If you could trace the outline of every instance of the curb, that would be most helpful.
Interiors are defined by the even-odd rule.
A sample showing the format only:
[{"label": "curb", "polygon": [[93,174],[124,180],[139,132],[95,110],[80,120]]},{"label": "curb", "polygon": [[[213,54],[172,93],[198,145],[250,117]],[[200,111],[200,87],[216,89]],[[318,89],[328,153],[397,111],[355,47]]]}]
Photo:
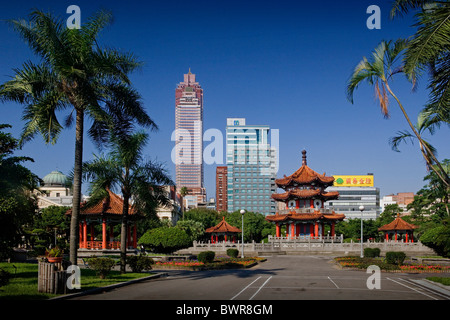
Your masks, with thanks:
[{"label": "curb", "polygon": [[50,300],[62,300],[69,299],[86,295],[94,294],[106,291],[113,290],[113,289],[129,285],[148,280],[155,279],[168,276],[168,274],[164,272],[162,272],[150,276],[132,280],[115,284],[109,285],[104,287],[96,288],[84,291],[71,294],[63,295],[49,299]]}]

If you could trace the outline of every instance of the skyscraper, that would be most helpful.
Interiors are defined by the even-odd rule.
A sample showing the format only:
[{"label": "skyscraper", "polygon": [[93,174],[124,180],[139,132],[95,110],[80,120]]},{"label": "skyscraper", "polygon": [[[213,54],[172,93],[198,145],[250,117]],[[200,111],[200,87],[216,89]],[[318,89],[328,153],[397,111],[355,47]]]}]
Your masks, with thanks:
[{"label": "skyscraper", "polygon": [[228,211],[232,212],[243,209],[248,211],[257,212],[267,215],[275,214],[276,210],[276,205],[271,196],[276,190],[275,180],[277,171],[276,151],[274,147],[269,144],[268,138],[270,129],[268,125],[246,125],[246,120],[243,118],[227,118],[226,137],[227,177]]},{"label": "skyscraper", "polygon": [[197,81],[189,68],[188,74],[184,74],[184,81],[177,85],[175,97],[176,102],[175,129],[175,138],[176,144],[175,151],[176,173],[176,182],[178,190],[184,187],[188,188],[189,195],[196,195],[199,202],[206,203],[206,192],[204,186],[203,155],[203,90]]},{"label": "skyscraper", "polygon": [[227,200],[227,166],[218,166],[216,169],[216,210],[220,212],[221,211],[227,211],[228,209]]}]

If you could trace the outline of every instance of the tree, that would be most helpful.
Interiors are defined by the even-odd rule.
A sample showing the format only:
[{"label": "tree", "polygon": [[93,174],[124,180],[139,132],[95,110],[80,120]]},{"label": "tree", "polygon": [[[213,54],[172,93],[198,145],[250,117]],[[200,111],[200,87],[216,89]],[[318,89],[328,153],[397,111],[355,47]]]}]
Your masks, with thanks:
[{"label": "tree", "polygon": [[184,198],[189,192],[188,188],[184,186],[180,189],[181,203],[182,219],[184,220],[185,207],[184,206]]},{"label": "tree", "polygon": [[398,204],[390,204],[385,206],[384,211],[381,213],[379,218],[377,219],[381,227],[382,226],[388,224],[395,220],[398,215],[403,211],[399,206]]},{"label": "tree", "polygon": [[83,175],[86,180],[91,182],[90,188],[91,196],[90,202],[95,203],[107,196],[106,189],[116,189],[120,190],[123,197],[123,205],[121,235],[121,272],[125,274],[126,258],[126,249],[127,229],[128,211],[131,200],[133,200],[133,205],[139,210],[144,211],[153,209],[160,205],[167,205],[169,201],[161,185],[173,184],[166,171],[161,164],[150,161],[144,161],[143,156],[143,149],[148,139],[148,134],[143,132],[139,132],[127,137],[113,136],[111,139],[112,143],[110,152],[106,155],[102,156],[95,156],[95,159],[88,161],[83,164]]},{"label": "tree", "polygon": [[[11,253],[11,249],[22,241],[22,236],[26,235],[24,226],[32,224],[34,215],[37,210],[37,202],[32,193],[39,185],[40,179],[28,169],[24,167],[21,163],[34,160],[28,157],[17,157],[12,155],[18,147],[18,140],[12,137],[11,134],[0,131],[0,259],[8,257]],[[12,126],[0,123],[0,130],[6,129]]]},{"label": "tree", "polygon": [[[382,113],[386,119],[389,117],[389,93],[396,101],[412,131],[419,141],[420,145],[424,147],[429,157],[427,157],[423,154],[424,158],[427,163],[429,168],[433,168],[441,180],[448,186],[450,186],[450,179],[446,173],[440,168],[439,162],[432,151],[424,141],[412,123],[405,109],[397,97],[390,88],[388,81],[395,75],[403,71],[403,67],[401,64],[397,66],[396,64],[401,57],[401,53],[407,48],[408,41],[401,39],[394,42],[390,41],[382,41],[373,52],[371,62],[365,56],[356,67],[348,82],[347,89],[347,97],[352,104],[354,92],[363,81],[366,81],[375,88],[375,95],[379,101]],[[436,170],[433,166],[433,162],[437,164],[439,168]]]},{"label": "tree", "polygon": [[152,229],[147,232],[140,238],[138,243],[143,246],[152,248],[155,252],[160,253],[171,253],[175,251],[180,249],[189,247],[192,243],[191,239],[185,231],[175,227],[162,227],[160,228]]},{"label": "tree", "polygon": [[[248,242],[251,241],[260,242],[264,239],[270,234],[275,234],[275,225],[271,223],[266,220],[264,215],[259,213],[249,212],[245,212],[244,217],[244,241]],[[239,210],[229,214],[229,215],[225,220],[231,225],[242,229],[242,216]]]},{"label": "tree", "polygon": [[[69,127],[73,122],[72,114],[75,114],[75,155],[73,185],[73,206],[70,230],[70,262],[77,265],[78,233],[81,194],[83,137],[85,117],[92,119],[92,125],[88,132],[90,137],[99,145],[105,142],[107,132],[111,128],[119,125],[122,118],[134,120],[140,125],[156,129],[156,126],[144,110],[139,99],[139,95],[131,86],[129,74],[142,65],[131,53],[122,53],[117,50],[101,48],[97,38],[99,34],[112,20],[111,12],[99,11],[78,29],[69,29],[65,27],[65,21],[38,10],[33,10],[29,16],[29,23],[19,20],[9,20],[9,24],[28,45],[33,52],[41,61],[37,64],[27,60],[20,69],[14,69],[15,77],[0,86],[0,100],[11,101],[25,105],[23,118],[26,122],[21,137],[21,144],[31,140],[38,134],[42,135],[46,144],[55,143],[63,127],[57,116],[57,111],[66,110],[70,111],[65,123]],[[119,126],[122,130],[127,131],[129,127]],[[110,114],[116,115],[113,119]]]}]

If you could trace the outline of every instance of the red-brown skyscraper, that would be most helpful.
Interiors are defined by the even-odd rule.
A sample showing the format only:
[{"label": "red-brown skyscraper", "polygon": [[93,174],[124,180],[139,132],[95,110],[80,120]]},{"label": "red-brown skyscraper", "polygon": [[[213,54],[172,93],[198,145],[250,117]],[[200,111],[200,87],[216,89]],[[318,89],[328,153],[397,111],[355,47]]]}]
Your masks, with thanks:
[{"label": "red-brown skyscraper", "polygon": [[226,211],[228,210],[227,199],[227,166],[220,166],[216,168],[216,210],[220,212],[221,211]]},{"label": "red-brown skyscraper", "polygon": [[203,90],[189,69],[189,73],[184,75],[184,81],[179,84],[176,89],[176,114],[175,118],[176,140],[175,154],[176,168],[176,183],[179,191],[182,187],[187,187],[189,191],[189,195],[197,195],[198,202],[206,202],[206,192],[204,186],[203,155]]}]

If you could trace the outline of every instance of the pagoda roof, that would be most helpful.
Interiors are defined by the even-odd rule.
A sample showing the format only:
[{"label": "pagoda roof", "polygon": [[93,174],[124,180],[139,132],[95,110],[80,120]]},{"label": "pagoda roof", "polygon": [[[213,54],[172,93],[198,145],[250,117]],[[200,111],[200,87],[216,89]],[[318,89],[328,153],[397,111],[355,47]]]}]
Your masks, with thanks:
[{"label": "pagoda roof", "polygon": [[209,228],[204,231],[207,233],[240,233],[241,231],[239,228],[232,226],[228,223],[225,221],[225,217],[223,217],[223,220],[217,225],[213,227]]},{"label": "pagoda roof", "polygon": [[329,186],[333,185],[335,178],[331,176],[326,176],[325,173],[321,175],[307,166],[306,155],[306,151],[303,151],[303,159],[302,166],[298,170],[288,177],[284,176],[283,178],[274,180],[278,187],[283,188],[287,188],[285,187],[296,185],[294,184],[300,185],[311,184],[315,182],[321,184],[325,186]]},{"label": "pagoda roof", "polygon": [[418,228],[418,226],[411,224],[405,221],[398,215],[396,219],[392,222],[383,226],[378,229],[380,231],[387,231],[406,230],[412,230]]},{"label": "pagoda roof", "polygon": [[[119,196],[111,191],[112,190],[107,189],[108,195],[104,199],[99,201],[95,204],[89,205],[85,202],[81,204],[80,215],[94,216],[109,215],[115,216],[122,215],[123,211],[123,199]],[[130,206],[129,207],[128,215],[136,215],[137,213],[134,207]],[[72,209],[69,209],[66,214],[71,216],[72,212]]]},{"label": "pagoda roof", "polygon": [[334,212],[330,213],[326,213],[316,210],[312,213],[299,213],[293,210],[286,214],[281,214],[277,213],[274,215],[266,216],[266,220],[270,222],[300,221],[321,220],[336,221],[340,221],[345,219],[345,214],[337,214]]},{"label": "pagoda roof", "polygon": [[272,194],[272,198],[277,201],[285,201],[291,199],[309,199],[313,197],[318,198],[323,198],[325,201],[337,199],[339,196],[339,192],[335,191],[336,192],[325,192],[318,189],[294,189],[281,194]]}]

